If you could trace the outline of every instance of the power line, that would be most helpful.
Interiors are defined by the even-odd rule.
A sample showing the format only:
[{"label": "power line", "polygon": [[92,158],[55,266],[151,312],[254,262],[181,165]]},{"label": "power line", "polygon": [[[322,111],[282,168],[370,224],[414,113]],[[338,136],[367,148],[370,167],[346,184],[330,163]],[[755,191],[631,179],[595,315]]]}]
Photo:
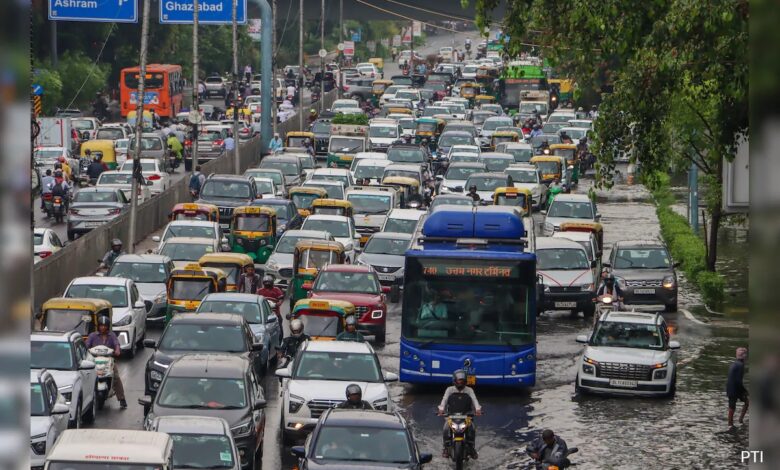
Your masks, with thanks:
[{"label": "power line", "polygon": [[385,0],[385,1],[403,6],[412,9],[414,9],[448,18],[454,19],[466,22],[475,23],[475,21],[471,19],[460,17],[455,16],[451,14],[443,13],[408,4],[395,0]]},{"label": "power line", "polygon": [[110,27],[102,46],[89,72],[82,83],[80,87],[73,98],[70,102],[65,109],[69,109],[78,97],[85,86],[87,82],[92,75],[101,57],[108,40],[114,29],[116,23],[110,23]]},{"label": "power line", "polygon": [[441,26],[430,23],[412,18],[380,7],[369,3],[363,0],[354,0],[367,6],[391,15],[405,19],[411,21],[416,21],[427,26],[448,31],[457,33],[461,31]]}]

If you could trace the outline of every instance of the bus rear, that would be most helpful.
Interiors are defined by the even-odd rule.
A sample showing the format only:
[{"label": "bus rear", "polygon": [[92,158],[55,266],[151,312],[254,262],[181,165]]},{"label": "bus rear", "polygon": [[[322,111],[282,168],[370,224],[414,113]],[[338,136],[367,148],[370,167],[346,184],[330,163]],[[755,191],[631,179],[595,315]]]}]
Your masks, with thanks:
[{"label": "bus rear", "polygon": [[[183,102],[183,79],[181,65],[151,64],[147,66],[145,77],[144,109],[155,112],[162,118],[173,119],[180,112]],[[129,112],[136,111],[139,98],[140,67],[135,67],[122,69],[120,76],[120,109],[122,117],[126,118]]]},{"label": "bus rear", "polygon": [[465,369],[470,384],[527,387],[535,385],[536,348],[535,344],[536,262],[534,254],[526,251],[522,216],[515,208],[489,206],[474,208],[439,208],[426,219],[421,240],[406,255],[400,358],[400,377],[402,381],[414,383],[450,383],[454,370]]}]

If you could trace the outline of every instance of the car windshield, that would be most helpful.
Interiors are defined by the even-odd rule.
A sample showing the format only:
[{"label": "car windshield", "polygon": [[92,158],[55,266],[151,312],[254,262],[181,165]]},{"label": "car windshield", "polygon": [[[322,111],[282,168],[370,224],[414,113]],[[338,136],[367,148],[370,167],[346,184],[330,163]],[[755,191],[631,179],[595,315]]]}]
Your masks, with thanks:
[{"label": "car windshield", "polygon": [[420,176],[419,172],[406,170],[392,169],[385,169],[383,175],[383,179],[389,177],[408,177],[416,180],[420,180]]},{"label": "car windshield", "polygon": [[418,221],[417,219],[408,219],[392,218],[388,218],[384,227],[383,232],[413,233],[417,225]]},{"label": "car windshield", "polygon": [[512,119],[490,119],[485,121],[483,127],[483,131],[491,131],[495,130],[498,126],[512,126]]},{"label": "car windshield", "polygon": [[385,214],[390,210],[391,200],[390,196],[380,195],[352,193],[347,196],[347,200],[352,204],[354,213],[357,214],[366,214],[370,215],[379,214]]},{"label": "car windshield", "polygon": [[581,139],[587,135],[587,129],[576,129],[568,128],[564,131],[568,136],[574,139]]},{"label": "car windshield", "polygon": [[209,238],[213,239],[216,238],[216,229],[212,226],[184,225],[169,225],[162,240],[166,240],[173,237],[186,237]]},{"label": "car windshield", "polygon": [[590,265],[585,252],[583,249],[564,248],[551,248],[547,249],[538,249],[536,253],[537,257],[537,270],[578,270],[589,269]]},{"label": "car windshield", "polygon": [[386,138],[398,138],[398,131],[397,127],[385,126],[371,126],[369,129],[369,137]]},{"label": "car windshield", "polygon": [[213,180],[207,180],[203,186],[200,196],[209,197],[229,198],[242,199],[249,199],[251,194],[249,184],[242,182],[237,182]]},{"label": "car windshield", "polygon": [[227,436],[219,435],[195,434],[181,434],[169,433],[173,442],[173,468],[204,469],[233,468],[235,455],[233,455],[231,442]]},{"label": "car windshield", "polygon": [[253,170],[246,172],[246,176],[251,176],[257,178],[268,178],[272,180],[274,184],[278,186],[283,184],[283,175],[276,172],[266,172],[262,170]]},{"label": "car windshield", "polygon": [[275,253],[285,253],[290,254],[294,253],[295,247],[298,241],[312,239],[318,239],[320,238],[291,235],[286,234],[280,239],[275,248]]},{"label": "car windshield", "polygon": [[475,177],[470,177],[467,181],[464,187],[468,188],[473,185],[476,185],[478,191],[494,191],[496,188],[509,186],[506,178],[488,177],[484,177],[479,176]]},{"label": "car windshield", "polygon": [[387,153],[387,159],[392,162],[399,163],[425,163],[425,154],[421,149],[417,148],[410,149],[406,148],[390,148]]},{"label": "car windshield", "polygon": [[[141,137],[141,151],[159,151],[163,149],[162,139],[157,137]],[[135,139],[131,138],[129,141],[128,148],[131,150],[135,149]]]},{"label": "car windshield", "polygon": [[514,163],[514,159],[503,158],[497,157],[483,157],[482,159],[485,164],[488,171],[495,172],[501,172],[511,164]]},{"label": "car windshield", "polygon": [[228,313],[241,315],[251,324],[263,324],[262,310],[259,304],[255,302],[227,301],[208,300],[201,303],[197,311],[202,312]]},{"label": "car windshield", "polygon": [[31,341],[30,346],[30,368],[36,369],[73,370],[73,360],[71,343],[67,341]]},{"label": "car windshield", "polygon": [[419,99],[417,93],[416,93],[412,91],[408,91],[404,90],[405,91],[400,91],[395,94],[395,98],[400,99],[404,99],[413,100],[417,101]]},{"label": "car windshield", "polygon": [[277,169],[281,171],[283,175],[288,176],[298,176],[300,173],[300,167],[295,163],[291,161],[271,161],[263,160],[269,162],[265,164],[261,163],[264,168],[272,168]]},{"label": "car windshield", "polygon": [[663,350],[665,346],[665,341],[659,326],[652,324],[646,324],[622,322],[599,321],[590,343],[593,346],[618,347],[645,349]]},{"label": "car windshield", "polygon": [[[450,158],[450,164],[460,162],[465,162],[469,163],[474,162],[480,162],[481,160],[480,156],[475,153],[454,153]],[[484,168],[480,171],[485,171],[486,168]]]},{"label": "car windshield", "polygon": [[168,376],[159,390],[156,404],[164,407],[202,409],[240,409],[247,407],[247,395],[244,381],[239,379],[223,379],[188,377],[172,377]]},{"label": "car windshield", "polygon": [[460,144],[467,145],[475,143],[472,136],[468,135],[461,135],[443,134],[440,138],[438,144],[439,147],[449,147]]},{"label": "car windshield", "polygon": [[41,327],[47,331],[52,331],[65,332],[74,330],[84,335],[88,333],[88,325],[92,320],[92,313],[84,310],[58,309],[48,309],[46,312],[46,317],[45,324]]},{"label": "car windshield", "polygon": [[614,261],[614,269],[670,269],[671,263],[667,251],[662,248],[622,248],[617,251]]},{"label": "car windshield", "polygon": [[411,240],[405,239],[392,239],[388,238],[372,237],[367,243],[364,249],[364,253],[403,256],[410,245]]},{"label": "car windshield", "polygon": [[275,194],[275,190],[271,181],[256,181],[257,190],[259,194]]},{"label": "car windshield", "polygon": [[35,233],[34,236],[34,246],[38,246],[43,245],[44,241],[44,234],[42,233]]},{"label": "car windshield", "polygon": [[545,124],[542,129],[544,133],[552,134],[555,133],[562,128],[568,126],[567,122],[551,122]]},{"label": "car windshield", "polygon": [[548,217],[570,218],[593,219],[594,216],[592,204],[588,202],[580,202],[554,200],[547,214]]},{"label": "car windshield", "polygon": [[139,464],[133,464],[114,462],[104,462],[100,463],[96,462],[62,462],[52,461],[47,463],[47,468],[50,470],[160,470],[161,465]]},{"label": "car windshield", "polygon": [[345,221],[316,219],[306,218],[302,227],[303,230],[312,230],[329,232],[334,238],[351,238],[352,236],[349,230],[349,224]]},{"label": "car windshield", "polygon": [[437,196],[431,204],[431,208],[441,205],[454,205],[473,206],[474,202],[471,198],[461,197],[457,197]]},{"label": "car windshield", "polygon": [[[240,325],[230,325],[208,324],[204,323],[194,324],[176,322],[170,324],[165,330],[160,340],[159,349],[164,351],[221,352],[245,352],[245,339]],[[232,313],[219,310],[220,313]]]},{"label": "car windshield", "polygon": [[168,274],[164,263],[130,262],[124,262],[120,261],[114,263],[109,271],[108,276],[119,277],[130,279],[137,283],[165,283],[167,279]]},{"label": "car windshield", "polygon": [[540,173],[547,175],[551,175],[559,173],[561,165],[559,161],[538,161],[533,164],[540,170]]},{"label": "car windshield", "polygon": [[368,164],[366,165],[358,165],[355,170],[354,177],[356,179],[363,179],[367,178],[372,179],[381,179],[384,172],[385,166],[372,165]]},{"label": "car windshield", "polygon": [[205,253],[213,253],[214,249],[211,244],[189,243],[177,243],[165,243],[160,252],[161,255],[167,256],[174,261],[198,261]]},{"label": "car windshield", "polygon": [[365,139],[360,138],[338,137],[332,137],[330,141],[329,148],[329,152],[348,153],[356,153],[364,150]]},{"label": "car windshield", "polygon": [[531,145],[535,148],[539,148],[544,142],[551,144],[561,143],[560,137],[556,133],[555,135],[551,134],[541,134],[531,138],[530,141]]},{"label": "car windshield", "polygon": [[114,203],[118,202],[118,195],[112,191],[80,191],[75,194],[73,201],[76,203]]},{"label": "car windshield", "polygon": [[99,185],[108,184],[118,184],[127,185],[131,184],[132,180],[132,173],[104,173],[100,175],[98,182]]},{"label": "car windshield", "polygon": [[35,150],[35,159],[55,159],[63,155],[63,150],[58,148],[50,149],[40,148]]},{"label": "car windshield", "polygon": [[382,382],[382,375],[378,363],[373,354],[305,351],[301,355],[300,360],[296,360],[294,364],[295,369],[293,373],[293,379],[336,380],[362,382]]},{"label": "car windshield", "polygon": [[263,215],[256,215],[242,214],[236,216],[234,220],[234,225],[233,229],[237,231],[260,232],[267,232],[271,230],[270,226],[271,222],[270,217]]},{"label": "car windshield", "polygon": [[316,134],[329,134],[330,132],[331,126],[330,122],[317,121],[313,125],[310,131]]},{"label": "car windshield", "polygon": [[519,108],[519,113],[533,113],[537,111],[541,114],[547,114],[548,110],[548,107],[546,103],[526,102],[521,102]]},{"label": "car windshield", "polygon": [[447,171],[444,177],[448,180],[466,180],[472,174],[478,172],[485,170],[481,168],[459,167],[455,166],[451,166]]},{"label": "car windshield", "polygon": [[409,464],[412,460],[412,455],[406,431],[402,429],[391,429],[376,427],[346,426],[323,426],[318,434],[312,455],[315,460],[333,460],[341,462],[376,462],[400,464]]},{"label": "car windshield", "polygon": [[113,308],[122,308],[128,306],[127,291],[125,285],[102,285],[74,284],[69,287],[64,297],[73,298],[93,298],[102,299],[110,302]]},{"label": "car windshield", "polygon": [[568,121],[575,118],[575,116],[567,114],[554,113],[548,117],[548,123],[560,123],[558,122],[568,123]]},{"label": "car windshield", "polygon": [[76,129],[80,131],[85,130],[90,130],[95,128],[94,122],[90,120],[86,119],[71,119],[71,126]]},{"label": "car windshield", "polygon": [[313,187],[323,189],[326,191],[326,198],[342,200],[344,196],[344,186],[335,184],[319,184],[319,182],[326,181],[333,181],[340,182],[342,177],[330,176],[320,176],[316,179],[311,179],[304,184],[304,187]]},{"label": "car windshield", "polygon": [[315,291],[338,292],[347,292],[373,294],[380,294],[380,288],[376,276],[371,273],[351,272],[341,272],[327,271],[320,274],[315,281],[312,289]]},{"label": "car windshield", "polygon": [[529,163],[533,155],[533,150],[529,148],[508,148],[503,151],[512,155],[516,163]]},{"label": "car windshield", "polygon": [[122,130],[118,128],[104,128],[98,130],[96,134],[96,139],[101,140],[116,140],[124,138],[124,134]]},{"label": "car windshield", "polygon": [[213,283],[210,279],[202,278],[174,278],[171,283],[169,298],[179,300],[194,300],[198,301],[203,299],[207,294],[212,293],[214,287]]},{"label": "car windshield", "polygon": [[508,175],[512,177],[513,183],[532,183],[534,184],[538,182],[537,178],[538,176],[536,170],[514,169],[507,168],[505,171]]},{"label": "car windshield", "polygon": [[[483,124],[488,118],[493,117],[494,117],[494,113],[474,113],[472,118],[472,122],[476,125]],[[497,124],[492,127],[494,128],[499,126]],[[501,121],[501,125],[507,125],[502,123],[505,121]]]}]

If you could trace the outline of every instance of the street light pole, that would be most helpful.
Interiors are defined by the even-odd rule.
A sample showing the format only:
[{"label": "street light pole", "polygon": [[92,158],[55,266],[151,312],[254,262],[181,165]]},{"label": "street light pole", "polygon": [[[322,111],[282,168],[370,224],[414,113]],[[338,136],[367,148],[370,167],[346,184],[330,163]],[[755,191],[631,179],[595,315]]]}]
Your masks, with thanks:
[{"label": "street light pole", "polygon": [[[321,49],[325,50],[324,43],[325,19],[325,0],[321,0]],[[324,101],[323,97],[324,87],[322,84],[320,88],[320,94],[319,103],[320,115],[324,110]],[[323,85],[324,83],[324,74],[325,66],[324,64],[325,58],[321,56],[321,71],[323,79]]]},{"label": "street light pole", "polygon": [[272,82],[273,96],[272,101],[273,105],[272,112],[272,130],[274,135],[277,133],[278,107],[276,103],[276,93],[277,49],[277,28],[277,0],[273,0],[272,5],[273,28],[272,29],[272,61],[273,77]]},{"label": "street light pole", "polygon": [[[299,0],[299,7],[299,65],[300,71],[299,76],[303,77],[304,65],[303,45],[304,37],[304,0]],[[303,103],[303,86],[300,86],[298,94],[299,110],[298,112],[299,116],[299,130],[304,130]]]},{"label": "street light pole", "polygon": [[[193,109],[200,115],[198,87],[199,89],[199,71],[198,48],[199,0],[193,0],[194,4],[193,15]],[[193,122],[193,131],[191,140],[192,144],[191,169],[191,174],[195,176],[196,168],[198,164],[198,122]]]},{"label": "street light pole", "polygon": [[141,150],[141,144],[143,129],[143,114],[145,99],[145,81],[148,44],[149,18],[150,0],[143,0],[143,6],[142,27],[141,36],[139,70],[139,82],[137,96],[135,135],[135,147],[133,155],[133,175],[131,179],[131,200],[129,230],[127,245],[130,253],[134,253],[135,246],[137,215],[137,203],[139,188],[139,180],[143,180],[140,164]]},{"label": "street light pole", "polygon": [[232,0],[232,32],[233,54],[233,133],[234,147],[233,151],[234,155],[234,170],[235,174],[240,174],[240,160],[238,140],[239,140],[238,129],[239,116],[238,95],[239,80],[238,51],[237,16],[237,0]]}]

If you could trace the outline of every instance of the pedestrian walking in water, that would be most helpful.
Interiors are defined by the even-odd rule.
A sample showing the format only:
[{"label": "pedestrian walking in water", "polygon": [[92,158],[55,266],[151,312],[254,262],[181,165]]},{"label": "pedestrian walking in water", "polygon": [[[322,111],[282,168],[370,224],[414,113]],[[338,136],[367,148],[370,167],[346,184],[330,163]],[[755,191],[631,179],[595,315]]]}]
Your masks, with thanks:
[{"label": "pedestrian walking in water", "polygon": [[744,404],[741,411],[738,423],[742,424],[749,407],[749,403],[748,392],[743,383],[745,362],[747,357],[747,349],[743,347],[736,348],[736,359],[729,368],[726,389],[728,400],[728,426],[732,428],[734,415],[736,408],[737,400],[742,401]]}]

